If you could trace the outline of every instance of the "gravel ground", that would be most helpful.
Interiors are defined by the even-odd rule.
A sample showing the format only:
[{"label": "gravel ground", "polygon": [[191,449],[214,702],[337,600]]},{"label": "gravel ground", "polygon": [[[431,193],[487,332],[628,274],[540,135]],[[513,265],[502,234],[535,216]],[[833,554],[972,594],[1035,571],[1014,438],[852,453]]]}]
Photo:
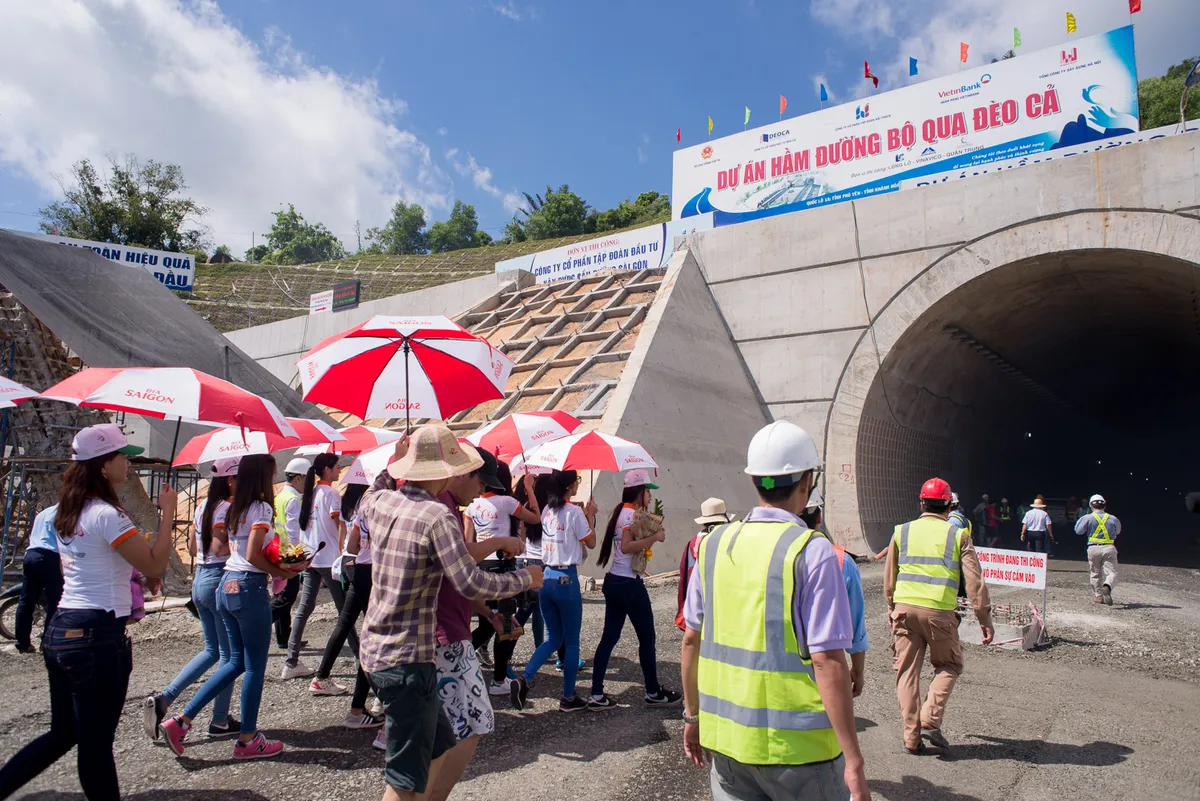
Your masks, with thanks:
[{"label": "gravel ground", "polygon": [[[1050,569],[1049,615],[1050,645],[1033,654],[967,646],[967,671],[955,689],[945,729],[955,747],[948,756],[911,757],[902,750],[887,647],[880,564],[863,566],[871,647],[866,691],[855,708],[874,797],[952,801],[1072,799],[1200,799],[1200,651],[1195,638],[1200,618],[1200,570],[1123,565],[1112,609],[1092,604],[1084,562],[1054,559]],[[165,685],[196,648],[198,625],[184,612],[166,612],[135,626],[135,669],[115,751],[123,789],[129,798],[192,801],[203,799],[376,799],[382,794],[381,755],[369,746],[373,733],[341,729],[347,698],[312,698],[302,681],[267,683],[260,720],[266,732],[288,744],[279,760],[235,765],[229,742],[205,742],[202,736],[177,760],[165,746],[149,743],[141,731],[138,699]],[[708,798],[708,776],[683,760],[678,711],[643,707],[634,633],[628,629],[612,660],[607,690],[629,708],[565,715],[556,711],[559,676],[546,667],[532,693],[533,710],[518,714],[498,703],[497,732],[484,741],[452,799],[511,799],[530,794],[587,801]],[[6,757],[47,728],[49,719],[42,660],[0,653],[0,757]],[[672,583],[652,589],[659,635],[660,677],[666,685],[678,688],[679,633],[673,627],[675,588]],[[16,796],[25,799],[80,799],[73,760],[68,756]],[[586,656],[599,638],[604,600],[594,592],[585,597],[583,642]],[[324,604],[309,627],[309,641],[322,644],[333,623],[332,605]],[[996,587],[995,602],[1021,604],[1033,594]],[[354,663],[345,655],[334,675],[349,684]],[[283,656],[272,647],[268,675],[277,676]],[[531,644],[524,638],[517,651],[518,663],[528,658]],[[581,691],[587,691],[590,671],[581,673]]]}]

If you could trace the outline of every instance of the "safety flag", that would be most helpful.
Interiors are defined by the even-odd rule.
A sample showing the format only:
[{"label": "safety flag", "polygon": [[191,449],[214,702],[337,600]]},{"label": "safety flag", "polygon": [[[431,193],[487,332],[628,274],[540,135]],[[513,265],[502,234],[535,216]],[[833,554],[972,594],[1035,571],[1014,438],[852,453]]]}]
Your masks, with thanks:
[{"label": "safety flag", "polygon": [[1129,8],[1130,14],[1136,13],[1141,11],[1142,7],[1141,0],[1129,0]]},{"label": "safety flag", "polygon": [[827,90],[824,83],[819,84],[820,92],[820,101],[824,102],[828,101],[829,97]]},{"label": "safety flag", "polygon": [[909,73],[910,77],[918,75],[918,59],[911,57],[909,59]]},{"label": "safety flag", "polygon": [[713,120],[710,115],[707,119],[707,132],[710,137],[713,130]]},{"label": "safety flag", "polygon": [[677,129],[677,143],[681,143],[681,127]]},{"label": "safety flag", "polygon": [[1066,30],[1068,34],[1075,33],[1077,30],[1076,17],[1070,12],[1066,12]]},{"label": "safety flag", "polygon": [[1021,35],[1019,29],[1015,28],[1013,30],[1013,48],[1015,49],[1020,47],[1022,43],[1021,40]]},{"label": "safety flag", "polygon": [[960,63],[966,63],[968,59],[968,44],[964,42],[960,42]]},{"label": "safety flag", "polygon": [[744,125],[748,125],[750,120],[751,112],[747,105],[745,108]]},{"label": "safety flag", "polygon": [[784,114],[787,106],[787,101],[786,96],[780,95],[779,101],[779,112],[781,117]]},{"label": "safety flag", "polygon": [[878,89],[879,79],[870,72],[869,62],[864,60],[864,78],[869,79],[873,82],[873,86]]}]

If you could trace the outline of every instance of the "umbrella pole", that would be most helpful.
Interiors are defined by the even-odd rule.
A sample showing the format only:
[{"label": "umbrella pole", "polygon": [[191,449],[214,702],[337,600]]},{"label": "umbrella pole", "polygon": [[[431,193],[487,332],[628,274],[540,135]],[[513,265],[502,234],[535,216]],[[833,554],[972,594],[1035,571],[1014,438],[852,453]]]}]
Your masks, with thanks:
[{"label": "umbrella pole", "polygon": [[409,362],[410,346],[406,337],[403,344],[403,350],[405,358],[405,401],[406,423],[406,435],[411,435],[411,424],[409,394]]}]

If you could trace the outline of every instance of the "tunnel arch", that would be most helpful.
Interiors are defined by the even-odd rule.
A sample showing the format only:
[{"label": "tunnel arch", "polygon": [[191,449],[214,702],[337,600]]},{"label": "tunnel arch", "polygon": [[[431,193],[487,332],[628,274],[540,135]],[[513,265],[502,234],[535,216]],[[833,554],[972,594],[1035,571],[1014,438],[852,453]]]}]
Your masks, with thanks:
[{"label": "tunnel arch", "polygon": [[913,277],[876,312],[844,365],[826,422],[826,503],[831,532],[839,542],[878,551],[886,542],[894,525],[914,515],[919,482],[936,473],[950,479],[968,506],[983,492],[1010,495],[1014,507],[1033,491],[1066,497],[1104,487],[1130,505],[1158,510],[1175,525],[1183,507],[1176,494],[1200,487],[1200,460],[1185,458],[1183,442],[1200,440],[1193,408],[1200,397],[1200,265],[1200,218],[1166,211],[1099,209],[1053,215],[998,230],[950,250]]}]

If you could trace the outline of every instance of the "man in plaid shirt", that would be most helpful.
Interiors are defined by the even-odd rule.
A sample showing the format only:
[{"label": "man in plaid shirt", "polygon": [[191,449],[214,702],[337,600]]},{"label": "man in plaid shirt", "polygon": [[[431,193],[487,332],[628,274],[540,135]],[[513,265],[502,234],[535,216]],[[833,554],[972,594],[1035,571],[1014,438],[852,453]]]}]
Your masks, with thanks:
[{"label": "man in plaid shirt", "polygon": [[360,648],[360,663],[378,697],[385,704],[387,720],[386,799],[414,799],[436,780],[442,756],[456,744],[456,737],[438,697],[435,658],[436,599],[444,576],[465,598],[483,600],[507,597],[541,586],[541,569],[533,567],[507,574],[481,572],[467,550],[458,521],[436,497],[453,477],[477,472],[484,462],[475,451],[464,449],[446,427],[430,425],[416,430],[407,446],[398,444],[397,457],[386,472],[395,480],[405,482],[393,490],[374,489],[364,497],[359,512],[371,530],[373,587]]}]

